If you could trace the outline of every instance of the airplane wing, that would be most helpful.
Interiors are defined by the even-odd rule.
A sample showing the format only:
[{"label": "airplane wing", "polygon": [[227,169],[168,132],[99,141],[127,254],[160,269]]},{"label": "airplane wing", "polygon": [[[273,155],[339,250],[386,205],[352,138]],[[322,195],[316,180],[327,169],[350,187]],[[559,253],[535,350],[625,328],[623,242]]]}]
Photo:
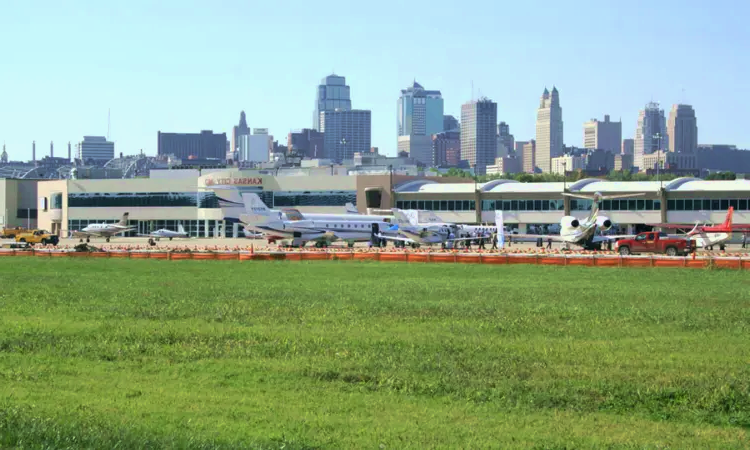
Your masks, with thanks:
[{"label": "airplane wing", "polygon": [[82,238],[93,237],[97,237],[101,236],[100,234],[93,232],[74,231],[76,230],[70,232],[70,237]]},{"label": "airplane wing", "polygon": [[347,215],[348,214],[358,214],[358,211],[356,207],[351,203],[346,203],[345,207]]},{"label": "airplane wing", "polygon": [[601,199],[603,200],[618,199],[632,197],[637,197],[645,195],[644,193],[636,193],[632,194],[619,194],[602,196]]},{"label": "airplane wing", "polygon": [[395,236],[378,234],[375,236],[381,239],[394,241],[407,242],[416,242],[412,239],[399,236]]},{"label": "airplane wing", "polygon": [[597,235],[592,238],[593,243],[594,242],[604,242],[612,240],[629,239],[631,239],[635,237],[635,233],[631,235]]},{"label": "airplane wing", "polygon": [[135,236],[144,237],[160,237],[160,236],[153,234],[138,234]]},{"label": "airplane wing", "polygon": [[510,237],[514,239],[514,240],[519,239],[532,239],[536,240],[540,238],[544,240],[548,240],[550,239],[555,242],[570,242],[565,239],[566,237],[559,235],[553,235],[531,234],[518,234],[504,233],[505,235]]}]

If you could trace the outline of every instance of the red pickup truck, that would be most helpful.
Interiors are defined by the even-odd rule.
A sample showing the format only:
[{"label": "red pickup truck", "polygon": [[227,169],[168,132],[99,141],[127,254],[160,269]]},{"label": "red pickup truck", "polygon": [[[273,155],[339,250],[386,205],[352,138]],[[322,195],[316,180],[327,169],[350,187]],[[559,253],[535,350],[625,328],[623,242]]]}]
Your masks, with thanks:
[{"label": "red pickup truck", "polygon": [[671,256],[688,255],[692,249],[691,240],[682,238],[670,238],[664,232],[642,232],[631,239],[622,239],[618,240],[615,246],[615,250],[621,255],[627,255],[641,253],[655,253],[664,254]]}]

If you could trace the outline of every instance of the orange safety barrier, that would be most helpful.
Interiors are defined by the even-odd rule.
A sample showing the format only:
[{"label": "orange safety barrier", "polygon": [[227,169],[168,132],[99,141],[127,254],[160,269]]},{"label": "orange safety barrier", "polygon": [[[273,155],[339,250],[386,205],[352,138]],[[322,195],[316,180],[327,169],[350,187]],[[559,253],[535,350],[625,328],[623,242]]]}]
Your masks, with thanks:
[{"label": "orange safety barrier", "polygon": [[605,257],[601,258],[597,257],[594,260],[594,265],[602,267],[617,267],[621,265],[621,257]]},{"label": "orange safety barrier", "polygon": [[622,267],[652,267],[652,260],[653,259],[649,258],[622,257]]},{"label": "orange safety barrier", "polygon": [[380,256],[379,260],[381,261],[396,262],[406,262],[407,258],[406,253],[381,253]]},{"label": "orange safety barrier", "polygon": [[407,261],[410,262],[416,262],[425,263],[430,262],[430,254],[420,253],[408,253],[407,256]]},{"label": "orange safety barrier", "polygon": [[192,259],[197,260],[211,260],[216,259],[216,255],[215,253],[203,252],[194,252],[196,253],[192,253]]},{"label": "orange safety barrier", "polygon": [[378,255],[378,253],[353,253],[353,259],[356,260],[365,260],[372,261],[377,259]]},{"label": "orange safety barrier", "polygon": [[484,264],[510,264],[567,265],[612,267],[671,267],[702,268],[710,266],[737,270],[750,269],[750,259],[730,256],[713,257],[709,255],[698,258],[673,258],[658,256],[633,256],[625,257],[613,255],[577,254],[560,255],[540,253],[523,254],[519,253],[500,254],[496,253],[463,254],[459,253],[404,252],[311,251],[275,252],[213,252],[205,251],[201,252],[133,251],[114,251],[84,252],[37,250],[28,251],[18,250],[0,250],[0,256],[79,257],[108,257],[119,258],[183,260],[188,259],[211,260],[238,260],[242,261],[255,260],[263,261],[282,260],[298,261],[307,260],[315,261],[326,260],[378,260],[396,262],[402,262]]}]

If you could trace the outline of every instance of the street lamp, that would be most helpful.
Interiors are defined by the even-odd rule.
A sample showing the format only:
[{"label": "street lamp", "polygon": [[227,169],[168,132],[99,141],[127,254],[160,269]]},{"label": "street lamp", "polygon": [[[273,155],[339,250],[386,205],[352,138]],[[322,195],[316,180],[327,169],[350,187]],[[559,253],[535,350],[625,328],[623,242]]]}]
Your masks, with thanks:
[{"label": "street lamp", "polygon": [[657,179],[660,183],[660,188],[663,188],[662,183],[660,179],[661,154],[661,143],[662,137],[660,133],[656,133],[652,137],[658,140],[657,157]]}]

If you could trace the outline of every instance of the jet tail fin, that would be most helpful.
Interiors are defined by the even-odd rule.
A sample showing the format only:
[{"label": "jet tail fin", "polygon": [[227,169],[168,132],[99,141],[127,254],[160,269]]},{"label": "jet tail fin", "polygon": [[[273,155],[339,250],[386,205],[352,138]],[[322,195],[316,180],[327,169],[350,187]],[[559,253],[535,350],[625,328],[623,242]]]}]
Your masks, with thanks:
[{"label": "jet tail fin", "polygon": [[405,226],[411,226],[411,222],[410,222],[408,217],[407,216],[403,211],[397,209],[395,210],[394,211],[394,220],[396,224],[400,227]]},{"label": "jet tail fin", "polygon": [[185,231],[184,228],[182,224],[179,224],[178,227],[178,231],[179,233],[183,233],[184,235]]},{"label": "jet tail fin", "polygon": [[355,205],[351,203],[346,203],[345,206],[346,212],[349,214],[358,214],[358,211]]},{"label": "jet tail fin", "polygon": [[250,214],[259,215],[270,215],[270,210],[258,195],[254,193],[243,193],[242,196],[243,202],[245,206],[245,211]]},{"label": "jet tail fin", "polygon": [[123,226],[127,226],[128,219],[129,217],[129,213],[127,212],[125,212],[120,220],[117,225]]},{"label": "jet tail fin", "polygon": [[727,213],[724,223],[721,225],[724,227],[731,229],[732,225],[734,208],[730,206]]},{"label": "jet tail fin", "polygon": [[443,221],[433,212],[435,211],[430,211],[426,212],[426,221],[429,223],[440,223]]}]

